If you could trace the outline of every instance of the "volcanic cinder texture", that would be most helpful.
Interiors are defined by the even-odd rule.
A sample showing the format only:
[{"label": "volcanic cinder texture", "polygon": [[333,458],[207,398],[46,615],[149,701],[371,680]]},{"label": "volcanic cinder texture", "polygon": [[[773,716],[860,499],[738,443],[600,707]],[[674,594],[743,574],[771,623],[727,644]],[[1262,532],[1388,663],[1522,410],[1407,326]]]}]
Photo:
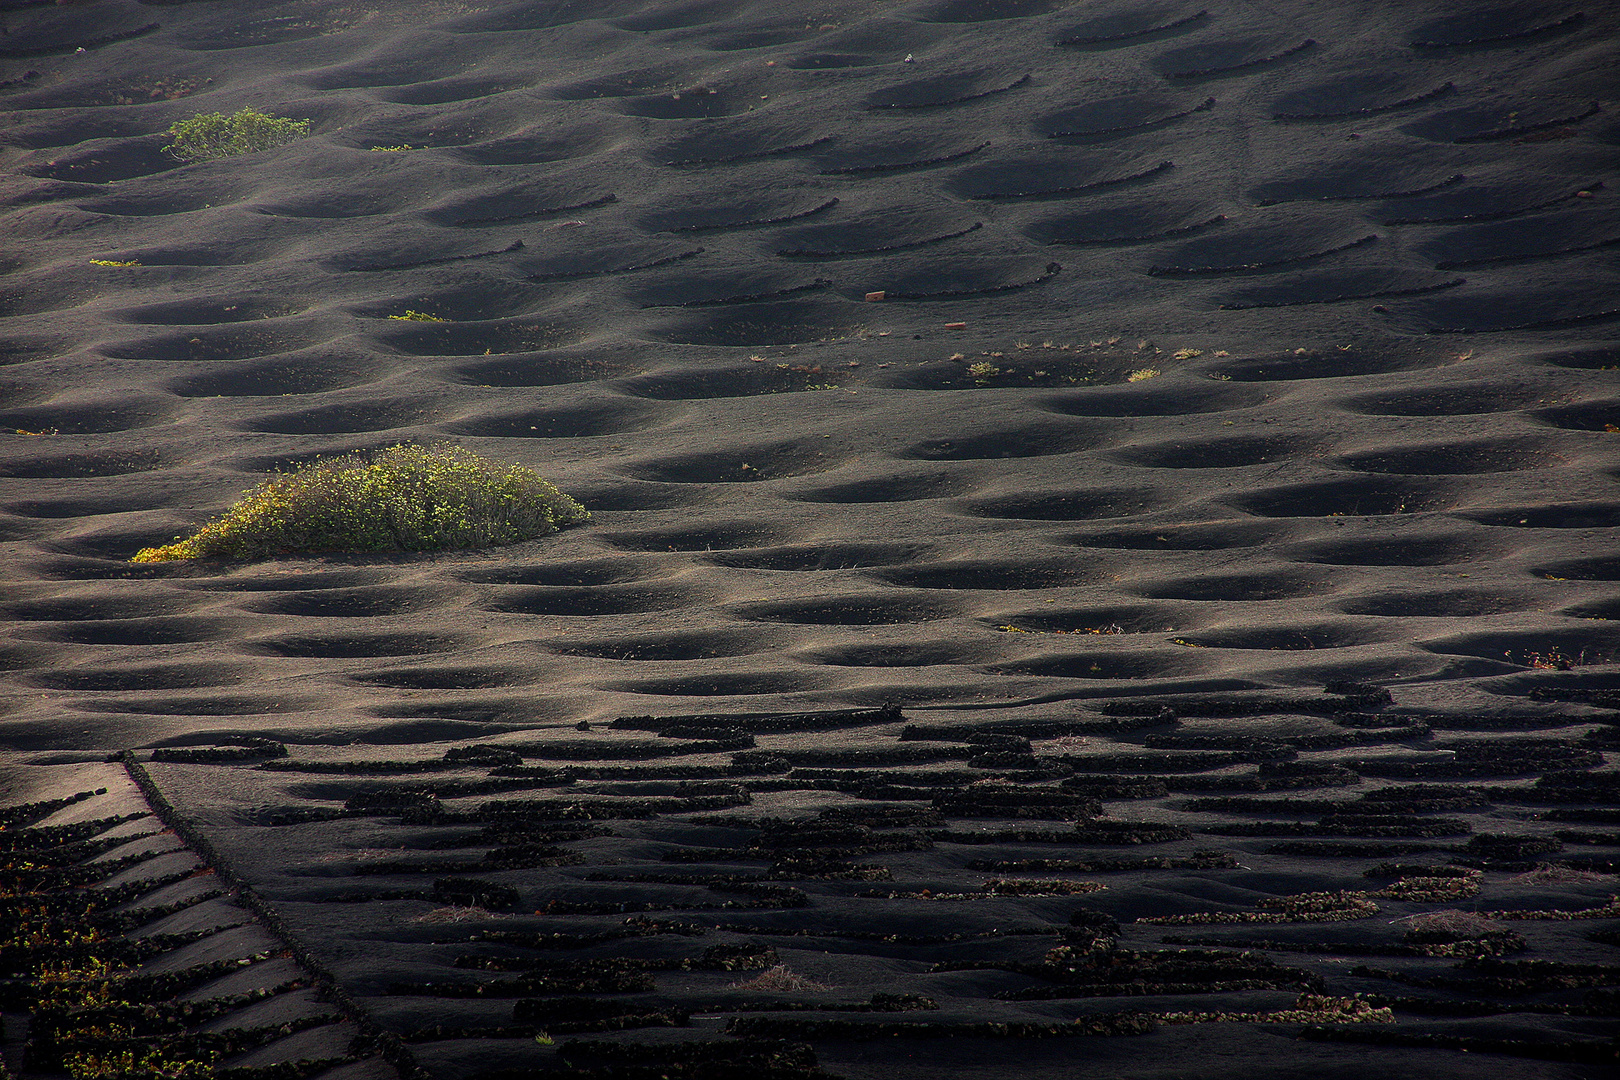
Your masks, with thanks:
[{"label": "volcanic cinder texture", "polygon": [[[1598,1078],[1616,1067],[1620,677],[1619,11],[1614,4],[1193,0],[858,2],[23,0],[0,14],[0,757],[8,806],[7,888],[69,911],[71,890],[121,886],[146,917],[96,925],[149,941],[139,971],[180,973],[146,992],[226,1003],[211,1024],[266,1033],[224,1049],[224,1067],[304,1062],[303,1076],[801,1078]],[[406,442],[448,442],[533,468],[590,509],[592,522],[511,548],[130,564],[216,516],[272,470]],[[249,155],[184,165],[163,150],[172,123],[249,107],[311,124],[307,138]],[[7,977],[37,978],[50,951],[17,952]]]}]

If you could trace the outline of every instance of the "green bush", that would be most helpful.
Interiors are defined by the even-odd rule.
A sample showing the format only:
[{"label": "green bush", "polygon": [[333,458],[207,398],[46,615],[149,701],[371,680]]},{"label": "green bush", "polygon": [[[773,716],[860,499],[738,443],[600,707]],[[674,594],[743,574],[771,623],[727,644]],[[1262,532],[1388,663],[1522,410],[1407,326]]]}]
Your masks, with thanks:
[{"label": "green bush", "polygon": [[295,120],[269,115],[250,108],[244,108],[230,117],[220,113],[199,114],[171,126],[167,133],[173,142],[162,148],[180,161],[193,162],[230,157],[275,148],[309,135],[310,120]]},{"label": "green bush", "polygon": [[552,533],[562,526],[588,521],[588,511],[526,466],[491,461],[461,447],[401,444],[371,454],[322,459],[262,482],[226,513],[187,538],[166,546],[142,549],[131,561],[156,562],[204,557],[257,558],[299,552],[362,552],[438,550],[510,544]]}]

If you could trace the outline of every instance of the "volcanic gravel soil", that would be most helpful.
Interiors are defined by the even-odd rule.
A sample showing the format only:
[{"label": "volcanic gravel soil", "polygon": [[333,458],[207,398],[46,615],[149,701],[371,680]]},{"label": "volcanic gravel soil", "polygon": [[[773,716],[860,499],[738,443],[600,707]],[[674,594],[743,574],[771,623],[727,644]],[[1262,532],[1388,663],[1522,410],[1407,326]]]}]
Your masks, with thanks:
[{"label": "volcanic gravel soil", "polygon": [[[0,13],[0,1048],[14,1075],[212,1076],[222,1080],[1173,1078],[1599,1078],[1620,1059],[1620,636],[1619,10],[1612,2],[627,0],[12,0]],[[591,522],[509,548],[132,564],[134,553],[193,532],[274,470],[406,442],[448,442],[533,468],[590,509]],[[172,123],[250,107],[309,124],[307,137],[247,155],[185,164],[164,149]]]}]

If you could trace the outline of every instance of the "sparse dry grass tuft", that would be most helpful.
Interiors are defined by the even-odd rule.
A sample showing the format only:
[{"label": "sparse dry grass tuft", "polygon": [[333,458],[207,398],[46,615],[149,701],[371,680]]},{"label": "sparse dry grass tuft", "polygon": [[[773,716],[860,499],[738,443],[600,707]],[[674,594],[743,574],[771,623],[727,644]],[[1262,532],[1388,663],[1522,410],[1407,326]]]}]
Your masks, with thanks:
[{"label": "sparse dry grass tuft", "polygon": [[1427,934],[1444,934],[1459,937],[1476,937],[1502,929],[1499,924],[1477,913],[1454,909],[1448,909],[1411,916],[1401,921],[1405,922],[1410,933]]},{"label": "sparse dry grass tuft", "polygon": [[449,906],[435,908],[425,913],[411,918],[409,922],[427,925],[452,924],[471,921],[481,921],[495,917],[484,908],[468,906]]},{"label": "sparse dry grass tuft", "polygon": [[779,964],[766,969],[752,978],[732,984],[731,989],[755,992],[813,992],[829,990],[833,987],[809,979],[792,972],[784,965]]},{"label": "sparse dry grass tuft", "polygon": [[1562,884],[1606,882],[1612,880],[1611,876],[1595,872],[1543,863],[1530,870],[1508,879],[1514,883],[1529,884]]}]

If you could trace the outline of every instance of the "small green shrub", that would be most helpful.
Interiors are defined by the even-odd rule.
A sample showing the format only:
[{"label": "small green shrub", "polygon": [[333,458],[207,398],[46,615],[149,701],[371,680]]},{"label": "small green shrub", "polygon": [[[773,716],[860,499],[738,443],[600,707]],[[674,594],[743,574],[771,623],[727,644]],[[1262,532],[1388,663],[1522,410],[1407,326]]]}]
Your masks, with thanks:
[{"label": "small green shrub", "polygon": [[131,561],[156,562],[205,557],[258,558],[297,552],[363,552],[440,550],[511,544],[551,533],[563,526],[588,521],[588,511],[526,466],[489,460],[461,447],[401,444],[371,454],[322,459],[262,482],[226,513],[187,538],[166,546],[142,549]]},{"label": "small green shrub", "polygon": [[230,116],[219,113],[200,114],[172,125],[167,133],[173,141],[162,149],[183,162],[205,161],[246,154],[281,146],[309,135],[310,120],[295,120],[269,115],[250,108],[244,108]]}]

